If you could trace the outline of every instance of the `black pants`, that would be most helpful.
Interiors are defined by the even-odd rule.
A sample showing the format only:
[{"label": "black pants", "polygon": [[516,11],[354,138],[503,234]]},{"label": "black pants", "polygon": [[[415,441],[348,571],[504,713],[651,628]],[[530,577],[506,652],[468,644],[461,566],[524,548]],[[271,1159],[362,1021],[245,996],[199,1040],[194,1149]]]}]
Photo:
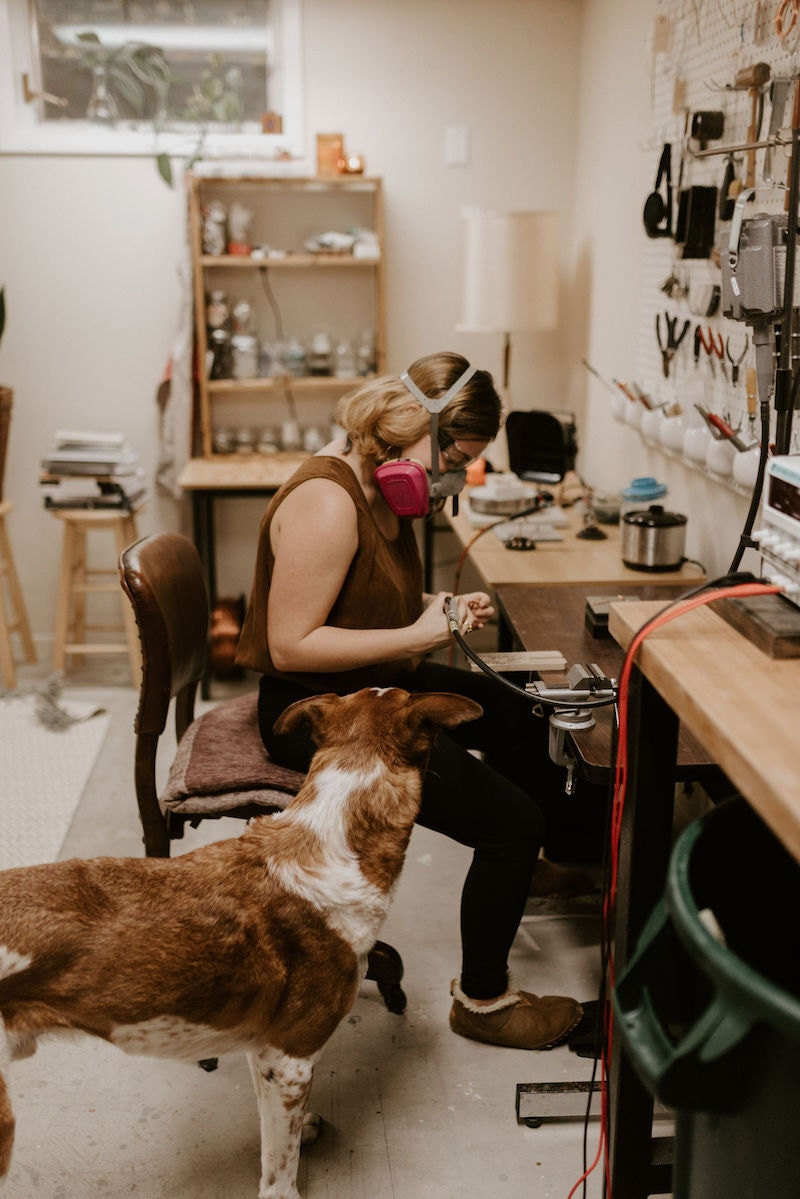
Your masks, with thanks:
[{"label": "black pants", "polygon": [[[419,823],[475,850],[464,885],[461,899],[462,988],[471,998],[486,999],[500,995],[507,986],[507,958],[528,897],[532,872],[545,835],[546,818],[543,809],[562,800],[564,773],[551,763],[547,753],[548,722],[531,714],[532,704],[488,676],[426,661],[399,685],[413,691],[451,691],[467,696],[482,704],[484,716],[437,737],[424,780]],[[259,717],[262,738],[273,760],[298,770],[307,770],[315,747],[305,733],[275,736],[271,726],[287,705],[309,694],[293,682],[264,677],[260,686]],[[470,748],[484,752],[483,761],[468,752]]]}]

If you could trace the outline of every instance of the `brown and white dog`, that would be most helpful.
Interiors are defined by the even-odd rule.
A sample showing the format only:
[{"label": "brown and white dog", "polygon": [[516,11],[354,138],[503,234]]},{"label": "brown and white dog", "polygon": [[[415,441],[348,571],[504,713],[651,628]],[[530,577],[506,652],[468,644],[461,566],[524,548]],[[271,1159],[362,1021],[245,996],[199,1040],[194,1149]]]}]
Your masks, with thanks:
[{"label": "brown and white dog", "polygon": [[387,912],[420,802],[422,776],[436,731],[479,717],[480,705],[458,695],[367,689],[345,697],[325,695],[294,703],[278,720],[275,730],[286,733],[308,718],[318,749],[302,789],[283,812],[253,820],[242,836],[187,853],[175,859],[79,859],[0,873],[0,1180],[9,1170],[15,1122],[2,1072],[12,1058],[31,1055],[41,1034],[77,1031],[98,1036],[131,1053],[196,1060],[239,1051],[247,1052],[261,1120],[262,1164],[259,1199],[297,1199],[296,1176],[303,1121],[315,1060],[355,999],[368,954]]}]

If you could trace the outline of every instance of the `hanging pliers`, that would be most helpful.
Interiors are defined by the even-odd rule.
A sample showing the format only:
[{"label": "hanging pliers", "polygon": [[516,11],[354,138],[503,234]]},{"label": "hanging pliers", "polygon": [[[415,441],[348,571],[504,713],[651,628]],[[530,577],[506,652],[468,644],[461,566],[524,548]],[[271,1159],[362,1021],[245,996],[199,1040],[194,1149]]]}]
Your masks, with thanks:
[{"label": "hanging pliers", "polygon": [[739,355],[734,357],[731,352],[731,337],[726,337],[725,348],[726,356],[731,364],[731,380],[734,387],[738,385],[740,369],[749,347],[749,337],[745,334],[744,346]]},{"label": "hanging pliers", "polygon": [[686,319],[680,333],[676,336],[678,317],[665,312],[664,317],[667,332],[665,341],[662,334],[661,321],[662,313],[657,313],[655,319],[656,335],[662,358],[662,370],[665,378],[669,377],[671,363],[692,322]]},{"label": "hanging pliers", "polygon": [[719,358],[723,377],[727,377],[724,360],[725,350],[722,334],[713,330],[709,327],[704,331],[702,327],[698,326],[696,334],[709,359],[712,375],[715,375],[714,357]]}]

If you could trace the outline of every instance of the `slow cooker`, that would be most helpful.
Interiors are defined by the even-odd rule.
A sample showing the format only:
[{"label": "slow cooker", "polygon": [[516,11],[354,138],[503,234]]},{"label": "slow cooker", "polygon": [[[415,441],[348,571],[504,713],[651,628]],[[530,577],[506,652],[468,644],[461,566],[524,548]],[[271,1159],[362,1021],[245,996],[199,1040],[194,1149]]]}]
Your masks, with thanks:
[{"label": "slow cooker", "polygon": [[621,541],[623,562],[631,569],[646,571],[666,571],[679,569],[684,559],[684,553],[687,516],[667,511],[660,505],[651,505],[645,510],[637,510],[626,513],[621,521]]}]

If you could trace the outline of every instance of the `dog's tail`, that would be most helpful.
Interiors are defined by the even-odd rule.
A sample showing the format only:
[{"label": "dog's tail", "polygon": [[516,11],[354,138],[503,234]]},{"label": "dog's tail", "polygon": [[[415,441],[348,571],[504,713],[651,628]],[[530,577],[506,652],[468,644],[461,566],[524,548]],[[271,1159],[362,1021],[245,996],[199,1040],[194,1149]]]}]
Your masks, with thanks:
[{"label": "dog's tail", "polygon": [[0,1180],[4,1179],[8,1172],[10,1165],[14,1140],[15,1122],[9,1093],[6,1082],[6,1075],[10,1062],[11,1056],[7,1033],[1,1015],[0,1017]]}]

